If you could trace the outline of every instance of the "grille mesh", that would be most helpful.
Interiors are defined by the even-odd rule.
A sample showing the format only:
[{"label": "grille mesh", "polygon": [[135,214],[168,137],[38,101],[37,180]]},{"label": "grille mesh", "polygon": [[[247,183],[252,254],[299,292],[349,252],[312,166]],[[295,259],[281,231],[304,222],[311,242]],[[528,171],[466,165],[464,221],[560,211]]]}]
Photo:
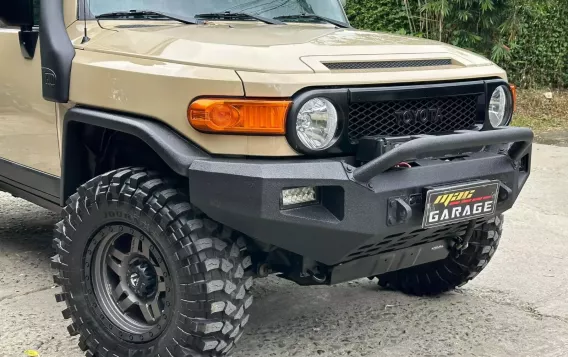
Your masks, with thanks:
[{"label": "grille mesh", "polygon": [[404,68],[439,66],[451,65],[452,63],[451,59],[436,59],[432,60],[389,61],[361,62],[345,62],[323,63],[329,70],[348,70],[381,69]]},{"label": "grille mesh", "polygon": [[[349,122],[348,133],[350,141],[355,145],[362,138],[366,136],[397,136],[427,134],[450,132],[457,130],[470,129],[475,125],[477,117],[477,95],[467,95],[465,96],[446,97],[438,98],[397,101],[363,102],[351,103],[349,110]],[[402,111],[418,111],[437,109],[442,118],[436,122],[428,121],[424,123],[419,120],[406,124],[400,124],[395,112]]]}]

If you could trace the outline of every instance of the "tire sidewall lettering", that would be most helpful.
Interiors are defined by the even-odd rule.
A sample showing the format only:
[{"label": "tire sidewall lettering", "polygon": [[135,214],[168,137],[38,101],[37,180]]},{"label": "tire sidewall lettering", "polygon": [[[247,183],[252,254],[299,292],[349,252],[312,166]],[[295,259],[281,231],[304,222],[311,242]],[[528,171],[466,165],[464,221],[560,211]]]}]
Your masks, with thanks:
[{"label": "tire sidewall lettering", "polygon": [[[124,342],[119,347],[114,339],[110,339],[103,334],[96,334],[103,346],[116,346],[120,355],[130,356],[153,357],[157,354],[167,352],[161,348],[157,350],[156,346],[170,345],[174,339],[179,339],[175,325],[175,318],[165,320],[156,331],[163,331],[157,339],[155,334],[146,336],[142,335],[130,335],[114,326],[104,315],[90,286],[90,274],[83,269],[75,269],[68,272],[70,284],[68,288],[73,296],[76,310],[81,316],[89,330],[94,331],[104,329],[107,333]],[[152,221],[146,214],[127,204],[119,205],[115,202],[108,202],[100,207],[92,206],[88,213],[82,216],[81,224],[77,225],[75,231],[70,234],[71,242],[67,247],[72,264],[85,267],[86,258],[90,259],[94,251],[88,252],[90,243],[100,242],[100,236],[97,232],[101,226],[111,223],[122,224],[126,225],[123,231],[128,232],[128,225],[150,236],[159,238],[154,240],[171,270],[179,268],[170,258],[176,253],[167,245],[167,240],[157,224]],[[178,309],[177,293],[174,289],[167,301],[175,317]],[[173,284],[177,284],[177,276],[173,274],[167,274]],[[121,333],[125,336],[131,336],[131,344],[119,337]],[[113,231],[119,231],[120,228],[115,227]]]},{"label": "tire sidewall lettering", "polygon": [[[58,254],[65,259],[61,261],[64,290],[70,297],[66,300],[73,318],[81,335],[87,339],[87,347],[96,355],[109,354],[132,357],[152,357],[170,355],[170,351],[176,351],[180,346],[193,349],[203,349],[202,340],[187,340],[187,334],[183,332],[186,327],[179,319],[180,314],[188,313],[188,307],[180,302],[181,297],[192,300],[203,297],[201,293],[193,293],[183,286],[191,277],[185,272],[187,251],[180,248],[178,243],[187,233],[183,231],[163,231],[170,223],[185,224],[183,219],[202,220],[187,208],[180,212],[174,221],[170,221],[173,199],[188,199],[182,191],[170,196],[173,185],[166,184],[166,188],[158,182],[152,182],[153,188],[146,193],[155,197],[167,197],[168,206],[157,207],[143,206],[139,196],[124,199],[118,192],[134,193],[136,187],[131,187],[126,179],[130,170],[132,175],[140,174],[140,169],[122,169],[104,175],[99,181],[95,181],[99,194],[95,199],[83,195],[95,192],[91,186],[85,187],[72,197],[72,202],[66,209],[70,217],[66,218],[73,223],[58,232],[68,235],[61,240],[66,242]],[[141,335],[129,333],[112,324],[102,311],[95,294],[85,276],[98,269],[95,264],[85,265],[109,239],[109,231],[114,236],[121,232],[143,237],[149,236],[159,251],[158,259],[165,262],[167,266],[163,268],[167,284],[165,305],[170,307],[163,312],[167,315],[146,335]],[[199,249],[211,249],[211,259],[222,256],[237,265],[244,257],[237,258],[230,256],[231,242],[225,242],[230,245],[222,252],[204,246]],[[213,238],[225,240],[205,226],[205,221],[194,229],[206,228]],[[245,303],[243,296],[242,301],[236,301],[232,298],[226,299],[242,309]],[[233,338],[228,335],[222,338],[232,346]],[[117,176],[124,183],[122,188],[115,185]],[[80,218],[73,210],[74,206],[80,209]],[[97,345],[90,344],[91,338],[96,339]],[[109,180],[113,182],[112,190],[108,184]],[[83,210],[82,203],[89,204]],[[228,274],[227,279],[235,280]],[[164,331],[157,334],[156,330]],[[232,336],[237,334],[235,330]]]}]

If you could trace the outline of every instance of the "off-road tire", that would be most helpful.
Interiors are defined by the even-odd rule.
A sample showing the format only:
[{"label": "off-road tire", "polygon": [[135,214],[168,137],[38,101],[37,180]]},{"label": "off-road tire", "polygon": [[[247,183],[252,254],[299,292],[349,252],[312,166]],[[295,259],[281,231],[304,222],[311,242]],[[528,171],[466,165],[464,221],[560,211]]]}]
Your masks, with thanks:
[{"label": "off-road tire", "polygon": [[383,287],[401,291],[407,294],[421,296],[429,296],[441,294],[462,286],[477,276],[487,265],[498,247],[503,225],[503,215],[491,219],[475,230],[467,249],[457,257],[452,253],[445,259],[394,272],[379,276],[379,285]]},{"label": "off-road tire", "polygon": [[[63,212],[63,220],[56,225],[53,245],[56,250],[52,265],[57,271],[53,281],[62,287],[62,292],[56,295],[56,300],[67,305],[62,317],[73,320],[67,329],[72,336],[79,335],[79,346],[88,357],[158,357],[225,356],[232,350],[242,334],[249,317],[247,310],[253,301],[249,291],[252,285],[251,258],[246,252],[246,243],[238,233],[207,218],[190,204],[187,195],[175,187],[172,180],[165,179],[158,173],[138,168],[127,168],[112,171],[91,180],[79,188],[77,193],[70,197]],[[135,227],[154,239],[168,266],[173,288],[171,303],[172,318],[166,321],[161,320],[163,332],[154,339],[147,339],[140,335],[125,335],[102,314],[89,283],[89,269],[84,268],[89,245],[98,228],[109,222],[117,222]]]}]

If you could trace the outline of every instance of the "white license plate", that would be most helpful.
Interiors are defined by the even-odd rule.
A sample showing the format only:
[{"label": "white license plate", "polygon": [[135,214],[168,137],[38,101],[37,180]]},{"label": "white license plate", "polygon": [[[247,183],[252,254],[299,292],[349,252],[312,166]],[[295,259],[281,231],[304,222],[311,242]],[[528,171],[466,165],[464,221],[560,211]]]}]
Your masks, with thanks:
[{"label": "white license plate", "polygon": [[495,181],[480,181],[472,183],[430,189],[427,193],[424,217],[423,220],[423,228],[427,228],[445,225],[470,220],[477,218],[494,215],[496,211],[499,187],[499,182]]}]

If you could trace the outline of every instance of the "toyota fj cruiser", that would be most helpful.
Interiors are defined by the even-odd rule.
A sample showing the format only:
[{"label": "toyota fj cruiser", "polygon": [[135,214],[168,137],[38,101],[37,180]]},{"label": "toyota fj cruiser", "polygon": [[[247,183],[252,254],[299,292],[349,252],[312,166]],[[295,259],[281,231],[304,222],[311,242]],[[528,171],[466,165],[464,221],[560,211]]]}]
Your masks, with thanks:
[{"label": "toyota fj cruiser", "polygon": [[351,29],[339,0],[89,0],[2,1],[0,12],[0,189],[63,214],[55,229],[53,267],[58,271],[53,280],[62,287],[56,301],[65,303],[64,318],[71,319],[69,334],[80,335],[79,346],[89,356],[224,356],[233,349],[249,319],[253,278],[275,274],[303,285],[334,284],[364,277],[378,278],[379,285],[418,295],[436,295],[463,285],[480,273],[496,251],[502,231],[502,214],[513,206],[530,173],[532,131],[511,126],[516,94],[502,69],[478,55],[435,41]]}]

